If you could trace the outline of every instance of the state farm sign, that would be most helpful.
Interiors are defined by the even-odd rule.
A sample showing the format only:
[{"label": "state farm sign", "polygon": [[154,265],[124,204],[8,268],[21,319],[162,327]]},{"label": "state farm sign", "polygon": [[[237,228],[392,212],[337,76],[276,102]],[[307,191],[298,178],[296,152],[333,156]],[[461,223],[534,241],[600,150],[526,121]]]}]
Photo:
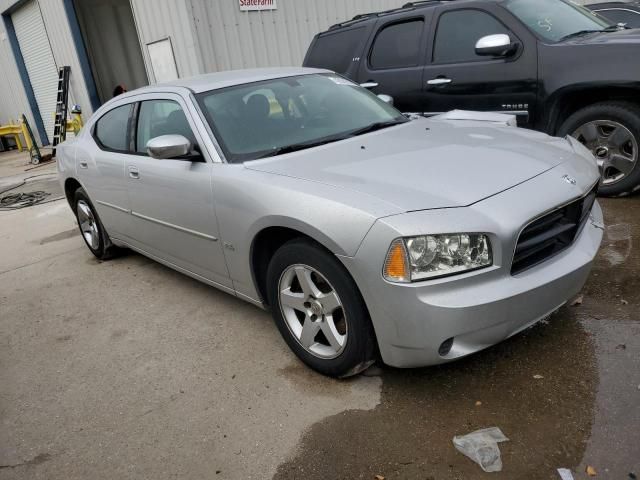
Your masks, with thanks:
[{"label": "state farm sign", "polygon": [[239,0],[240,11],[263,10],[273,10],[277,9],[276,0]]}]

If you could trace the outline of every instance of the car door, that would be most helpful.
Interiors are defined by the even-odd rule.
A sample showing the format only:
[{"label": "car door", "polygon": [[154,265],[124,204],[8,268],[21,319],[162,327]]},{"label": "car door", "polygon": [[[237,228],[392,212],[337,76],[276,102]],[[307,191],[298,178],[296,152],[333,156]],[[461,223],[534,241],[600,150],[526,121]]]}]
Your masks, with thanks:
[{"label": "car door", "polygon": [[391,19],[387,19],[378,23],[376,31],[365,52],[365,56],[360,59],[358,82],[365,85],[377,94],[385,94],[393,97],[395,107],[404,112],[419,112],[426,108],[424,91],[422,82],[424,64],[428,50],[425,43],[430,14],[426,9],[423,13],[415,16]]},{"label": "car door", "polygon": [[130,228],[129,202],[125,182],[125,163],[128,156],[128,133],[134,107],[134,103],[124,103],[116,106],[103,113],[91,127],[87,135],[83,135],[76,144],[76,166],[78,178],[88,194],[98,213],[102,222],[109,234],[116,237],[126,232]]},{"label": "car door", "polygon": [[139,102],[136,108],[136,121],[132,128],[134,154],[128,156],[126,162],[127,189],[131,205],[132,227],[128,236],[141,249],[172,264],[223,286],[231,287],[217,226],[213,201],[212,182],[212,162],[203,147],[200,155],[171,159],[156,159],[147,155],[146,146],[149,140],[163,135],[178,134],[188,138],[197,152],[203,144],[186,103],[179,94],[149,94],[138,97]]},{"label": "car door", "polygon": [[[429,103],[426,113],[436,113],[459,109],[511,113],[517,115],[519,125],[528,126],[535,117],[537,86],[537,40],[503,9],[492,2],[486,2],[482,7],[466,8],[447,6],[438,9],[431,30],[432,52],[424,73],[424,90]],[[475,46],[480,38],[495,34],[506,34],[520,46],[511,55],[500,58],[476,55]]]}]

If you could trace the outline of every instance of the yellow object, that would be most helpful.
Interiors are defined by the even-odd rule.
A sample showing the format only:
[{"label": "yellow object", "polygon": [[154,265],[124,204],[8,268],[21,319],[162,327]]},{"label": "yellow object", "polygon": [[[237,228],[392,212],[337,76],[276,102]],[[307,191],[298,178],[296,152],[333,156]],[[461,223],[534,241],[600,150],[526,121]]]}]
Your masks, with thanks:
[{"label": "yellow object", "polygon": [[[25,149],[23,145],[23,138],[27,150],[30,150],[32,146],[31,140],[26,130],[26,126],[23,125],[22,122],[15,123],[14,124],[12,120],[9,124],[5,125],[0,125],[0,136],[13,136],[15,140],[16,145],[19,151],[23,151]],[[21,135],[23,136],[21,139]]]},{"label": "yellow object", "polygon": [[403,241],[399,239],[393,242],[387,254],[387,255],[384,267],[384,275],[388,280],[395,281],[409,281],[410,277],[406,252]]}]

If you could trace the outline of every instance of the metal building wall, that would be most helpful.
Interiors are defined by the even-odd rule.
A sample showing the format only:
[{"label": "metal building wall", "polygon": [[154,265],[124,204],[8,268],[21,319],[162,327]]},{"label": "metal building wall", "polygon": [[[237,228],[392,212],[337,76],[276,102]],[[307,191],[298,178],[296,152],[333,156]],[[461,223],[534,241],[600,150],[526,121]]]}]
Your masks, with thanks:
[{"label": "metal building wall", "polygon": [[301,65],[307,49],[314,35],[319,32],[325,30],[331,25],[351,18],[357,14],[383,10],[401,6],[407,0],[277,0],[277,10],[244,12],[239,10],[238,2],[233,0],[191,0],[196,35],[202,54],[205,72],[211,71],[255,67]]},{"label": "metal building wall", "polygon": [[[171,38],[180,78],[220,70],[257,67],[300,65],[313,35],[335,23],[351,18],[356,14],[387,9],[401,6],[407,0],[277,0],[277,10],[240,12],[238,0],[131,0],[148,71],[151,72],[146,44],[168,37]],[[150,81],[154,82],[150,73]]]},{"label": "metal building wall", "polygon": [[[80,104],[86,117],[92,114],[92,108],[86,84],[80,68],[79,58],[75,46],[62,0],[38,0],[47,33],[52,50],[56,66],[70,65],[72,72],[70,83],[70,104]],[[5,28],[4,22],[0,22],[0,80],[2,84],[0,91],[0,123],[4,123],[12,119],[18,119],[23,112],[27,116],[36,137],[38,133],[25,90]],[[0,12],[3,12],[17,4],[16,0],[0,0]]]}]

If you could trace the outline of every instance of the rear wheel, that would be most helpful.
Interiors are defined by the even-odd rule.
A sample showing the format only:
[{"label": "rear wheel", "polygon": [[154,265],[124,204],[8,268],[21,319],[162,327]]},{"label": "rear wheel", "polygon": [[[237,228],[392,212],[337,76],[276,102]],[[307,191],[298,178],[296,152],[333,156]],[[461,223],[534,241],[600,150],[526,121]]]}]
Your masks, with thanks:
[{"label": "rear wheel", "polygon": [[274,254],[267,272],[267,291],[274,319],[279,330],[288,345],[301,360],[312,368],[325,375],[343,377],[358,374],[375,361],[375,338],[366,307],[353,279],[335,257],[309,241],[303,240],[294,240],[285,244]]},{"label": "rear wheel", "polygon": [[607,196],[622,196],[627,195],[640,188],[639,146],[640,142],[640,110],[632,104],[624,102],[596,103],[574,113],[563,123],[558,132],[559,136],[570,135],[576,138],[588,148],[594,154],[601,170],[602,177],[600,189],[601,194]]},{"label": "rear wheel", "polygon": [[75,191],[74,198],[75,212],[79,228],[83,238],[87,246],[96,257],[101,260],[106,260],[111,258],[117,254],[119,249],[112,244],[100,220],[94,207],[84,189],[79,188]]}]

